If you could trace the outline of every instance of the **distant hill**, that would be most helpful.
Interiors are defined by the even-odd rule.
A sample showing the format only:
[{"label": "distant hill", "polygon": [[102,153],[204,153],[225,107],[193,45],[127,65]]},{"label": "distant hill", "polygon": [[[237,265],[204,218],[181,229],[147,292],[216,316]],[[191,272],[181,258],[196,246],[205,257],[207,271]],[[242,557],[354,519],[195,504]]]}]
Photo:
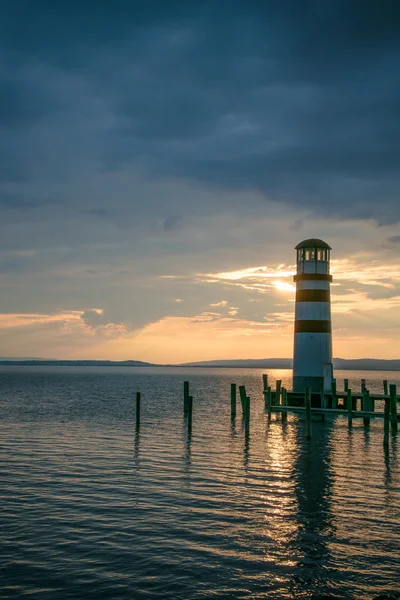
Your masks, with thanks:
[{"label": "distant hill", "polygon": [[284,358],[273,358],[269,359],[248,359],[226,360],[202,361],[201,362],[185,363],[180,366],[193,367],[215,367],[238,368],[260,368],[283,369],[288,369],[292,368],[292,359]]},{"label": "distant hill", "polygon": [[[249,359],[227,360],[202,361],[200,362],[186,363],[181,366],[200,367],[215,367],[238,368],[287,369],[291,369],[293,364],[292,359],[284,358],[270,358],[268,359]],[[382,370],[395,371],[400,370],[400,359],[389,360],[377,359],[349,359],[335,358],[333,361],[335,369],[342,370]]]},{"label": "distant hill", "polygon": [[[292,359],[286,358],[250,359],[222,360],[193,362],[176,365],[171,364],[167,365],[162,365],[133,360],[121,361],[99,360],[64,360],[42,359],[0,359],[0,366],[54,366],[119,367],[202,367],[245,368],[274,369],[292,369]],[[377,370],[400,371],[400,359],[389,360],[377,359],[348,359],[336,358],[333,360],[335,369],[342,370]]]},{"label": "distant hill", "polygon": [[381,359],[371,359],[367,358],[361,359],[346,359],[336,358],[333,361],[335,369],[342,370],[385,370],[396,371],[400,370],[400,359],[387,360]]},{"label": "distant hill", "polygon": [[158,366],[151,363],[140,361],[131,360],[123,361],[97,360],[60,360],[38,359],[0,359],[0,365],[37,366],[111,366],[109,367],[118,366],[130,366],[137,367]]}]

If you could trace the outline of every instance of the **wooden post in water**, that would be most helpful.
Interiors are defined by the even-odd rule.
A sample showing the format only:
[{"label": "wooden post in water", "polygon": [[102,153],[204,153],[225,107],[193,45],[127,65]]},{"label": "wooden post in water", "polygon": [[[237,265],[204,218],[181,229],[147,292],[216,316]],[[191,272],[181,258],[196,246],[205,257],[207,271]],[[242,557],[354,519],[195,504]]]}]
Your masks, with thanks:
[{"label": "wooden post in water", "polygon": [[348,389],[347,392],[347,400],[348,420],[348,426],[351,427],[352,425],[352,412],[353,406],[352,397],[352,393],[351,389]]},{"label": "wooden post in water", "polygon": [[246,393],[245,386],[241,385],[243,386],[239,386],[239,393],[241,402],[242,412],[243,418],[245,418],[245,414],[246,404],[245,405]]},{"label": "wooden post in water", "polygon": [[245,399],[245,430],[247,434],[249,432],[250,424],[250,397],[246,396]]},{"label": "wooden post in water", "polygon": [[311,439],[311,389],[308,387],[306,387],[305,398],[305,408],[306,430],[306,435],[307,439]]},{"label": "wooden post in water", "polygon": [[390,384],[389,388],[390,392],[390,406],[391,420],[391,424],[392,432],[398,431],[397,430],[397,388],[395,384]]},{"label": "wooden post in water", "polygon": [[388,382],[387,380],[383,380],[383,383],[384,395],[388,395],[389,394],[388,389]]},{"label": "wooden post in water", "polygon": [[235,383],[231,383],[231,418],[234,419],[236,418],[236,385]]},{"label": "wooden post in water", "polygon": [[[283,387],[282,390],[282,407],[287,407],[287,389]],[[281,418],[283,422],[287,421],[287,410],[283,410],[281,414]]]},{"label": "wooden post in water", "polygon": [[141,400],[141,396],[140,392],[136,392],[136,428],[138,429],[140,426],[140,416]]},{"label": "wooden post in water", "polygon": [[386,397],[385,401],[384,412],[384,438],[383,442],[385,448],[389,446],[389,434],[390,412],[390,399]]},{"label": "wooden post in water", "polygon": [[280,405],[281,387],[282,381],[280,380],[276,380],[276,387],[274,405],[276,406]]},{"label": "wooden post in water", "polygon": [[192,430],[192,423],[193,405],[193,398],[192,396],[188,396],[188,433],[191,434]]},{"label": "wooden post in water", "polygon": [[269,387],[268,386],[268,376],[267,374],[263,374],[263,393],[264,399],[265,409],[267,409],[267,401],[268,403],[267,396]]},{"label": "wooden post in water", "polygon": [[[371,410],[370,401],[370,395],[368,390],[364,387],[363,393],[362,404],[362,410],[366,411],[370,411]],[[370,418],[369,416],[367,417],[363,417],[363,421],[364,427],[368,427],[370,424]]]},{"label": "wooden post in water", "polygon": [[263,391],[265,391],[268,387],[268,374],[263,374]]},{"label": "wooden post in water", "polygon": [[349,381],[348,379],[344,379],[344,391],[347,392],[349,388]]},{"label": "wooden post in water", "polygon": [[368,390],[369,404],[369,409],[371,412],[375,412],[375,399],[370,397],[372,396]]},{"label": "wooden post in water", "polygon": [[334,378],[332,378],[332,409],[337,409],[337,394],[336,379]]},{"label": "wooden post in water", "polygon": [[188,410],[188,406],[189,400],[188,401],[189,395],[189,381],[184,381],[184,414],[187,414]]},{"label": "wooden post in water", "polygon": [[366,379],[361,379],[361,393],[363,393],[365,388],[366,388]]},{"label": "wooden post in water", "polygon": [[271,407],[272,409],[272,395],[271,386],[268,386],[267,393],[267,405],[268,417],[268,421],[271,421],[271,416],[272,412]]}]

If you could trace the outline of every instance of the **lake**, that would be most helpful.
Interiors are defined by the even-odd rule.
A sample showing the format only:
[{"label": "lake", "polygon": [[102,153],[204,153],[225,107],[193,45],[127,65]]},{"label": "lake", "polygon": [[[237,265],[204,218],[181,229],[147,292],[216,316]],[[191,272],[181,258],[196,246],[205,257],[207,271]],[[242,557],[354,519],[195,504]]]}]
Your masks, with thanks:
[{"label": "lake", "polygon": [[[345,418],[313,423],[313,439],[306,441],[304,421],[290,414],[286,423],[265,418],[261,369],[81,367],[0,367],[0,598],[89,599],[319,598],[326,594],[336,598],[368,599],[397,589],[400,578],[400,480],[399,439],[391,434],[388,451],[383,448],[383,420],[377,418],[366,431],[360,418],[350,430]],[[362,377],[372,392],[381,392],[383,378],[400,387],[400,372],[336,371],[338,389],[343,389],[342,378],[349,377],[351,389],[359,391]],[[230,383],[244,384],[251,399],[250,435],[246,437],[240,414],[232,424],[230,416]],[[193,400],[193,430],[189,437],[183,417],[183,380],[188,379]],[[290,388],[291,370],[268,370],[270,381],[280,378]],[[135,391],[142,393],[141,430],[135,428]]]}]

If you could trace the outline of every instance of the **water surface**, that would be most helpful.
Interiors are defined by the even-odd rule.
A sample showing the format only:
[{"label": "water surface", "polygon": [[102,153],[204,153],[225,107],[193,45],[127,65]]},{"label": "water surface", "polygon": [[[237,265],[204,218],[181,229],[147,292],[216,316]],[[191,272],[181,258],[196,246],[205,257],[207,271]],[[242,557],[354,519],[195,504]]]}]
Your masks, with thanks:
[{"label": "water surface", "polygon": [[[119,599],[164,598],[305,598],[324,593],[340,598],[370,598],[398,587],[400,546],[400,478],[398,440],[391,435],[389,451],[384,451],[382,421],[373,421],[368,431],[358,419],[350,431],[344,418],[323,423],[314,421],[312,441],[306,441],[304,422],[291,415],[285,425],[278,419],[268,423],[264,410],[260,369],[228,369],[4,367],[0,369],[0,543],[0,597]],[[230,383],[245,384],[252,401],[250,434],[246,437],[240,416],[232,423],[230,417]],[[359,390],[361,377],[366,377],[370,391],[381,391],[383,378],[400,386],[399,372],[336,372],[337,379],[349,376],[352,389]],[[189,437],[182,413],[183,379],[189,379],[194,400],[193,429]],[[142,415],[140,431],[135,430],[135,390],[142,392]],[[271,379],[281,378],[289,388],[291,371],[268,371]]]}]

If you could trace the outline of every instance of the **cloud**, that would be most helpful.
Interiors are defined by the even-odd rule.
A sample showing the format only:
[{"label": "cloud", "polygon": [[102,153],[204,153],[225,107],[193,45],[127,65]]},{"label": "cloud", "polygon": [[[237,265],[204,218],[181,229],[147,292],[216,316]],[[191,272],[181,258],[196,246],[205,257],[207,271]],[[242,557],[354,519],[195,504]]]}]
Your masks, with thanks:
[{"label": "cloud", "polygon": [[[19,327],[21,348],[33,338],[41,349],[39,329],[47,334],[49,357],[64,343],[65,353],[98,352],[142,352],[134,341],[147,327],[177,319],[185,326],[198,316],[202,322],[245,328],[247,323],[259,323],[261,332],[270,315],[293,313],[293,246],[306,237],[322,237],[332,244],[335,302],[351,305],[351,311],[336,316],[341,331],[362,320],[362,304],[377,308],[364,311],[375,318],[374,330],[384,323],[378,313],[381,302],[389,322],[396,321],[388,300],[398,296],[398,222],[400,218],[398,156],[400,90],[396,80],[399,60],[398,7],[395,3],[333,2],[253,2],[173,1],[97,3],[96,10],[74,0],[51,3],[44,0],[12,2],[5,0],[1,18],[0,101],[0,290],[4,314],[39,315],[32,334]],[[71,312],[78,317],[64,320],[54,322],[49,318]],[[107,336],[112,336],[113,346],[102,345]]]},{"label": "cloud", "polygon": [[[400,90],[394,83],[400,51],[397,23],[400,9],[392,2],[379,7],[371,3],[322,2],[257,3],[244,7],[243,3],[187,2],[153,3],[151,12],[144,2],[106,4],[89,13],[73,2],[60,1],[51,6],[43,1],[7,4],[2,14],[1,37],[5,57],[0,70],[2,90],[2,131],[0,153],[3,181],[43,180],[129,168],[142,169],[152,178],[178,178],[230,190],[258,190],[265,196],[294,206],[306,206],[325,215],[371,218],[386,224],[399,219],[398,131]],[[163,226],[175,228],[174,213],[166,216]]]}]

